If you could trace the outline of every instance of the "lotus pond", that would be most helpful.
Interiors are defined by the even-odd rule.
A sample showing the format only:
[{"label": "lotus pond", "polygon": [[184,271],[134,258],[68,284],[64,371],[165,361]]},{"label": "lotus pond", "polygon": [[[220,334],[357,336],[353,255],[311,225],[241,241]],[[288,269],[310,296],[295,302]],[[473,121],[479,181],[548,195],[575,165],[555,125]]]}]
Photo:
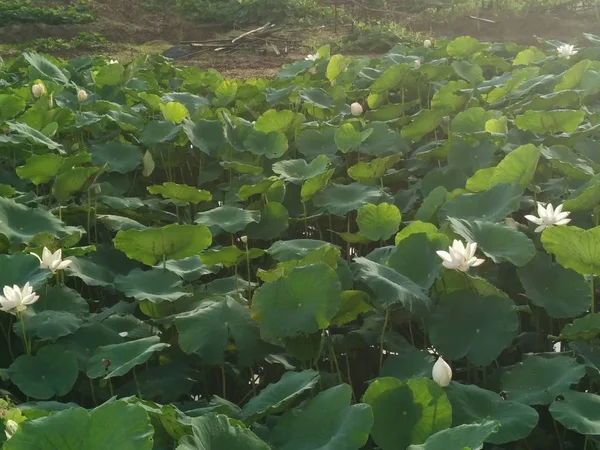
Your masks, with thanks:
[{"label": "lotus pond", "polygon": [[227,80],[215,71],[174,66],[160,56],[141,56],[127,64],[90,57],[62,61],[32,53],[4,61],[0,73],[0,283],[0,446],[7,450],[269,450],[334,450],[595,449],[600,442],[600,313],[596,313],[594,277],[600,274],[600,37],[586,34],[569,50],[560,42],[540,40],[539,47],[482,43],[468,36],[417,48],[397,47],[379,59],[351,59],[322,48],[313,57],[283,67],[275,79]]}]

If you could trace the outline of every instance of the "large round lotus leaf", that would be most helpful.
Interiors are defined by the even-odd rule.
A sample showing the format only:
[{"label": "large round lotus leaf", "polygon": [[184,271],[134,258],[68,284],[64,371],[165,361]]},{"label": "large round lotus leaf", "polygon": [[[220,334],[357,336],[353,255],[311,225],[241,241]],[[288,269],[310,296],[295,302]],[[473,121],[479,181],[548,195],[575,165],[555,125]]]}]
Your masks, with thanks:
[{"label": "large round lotus leaf", "polygon": [[311,390],[318,382],[320,377],[319,373],[313,370],[307,370],[300,372],[287,372],[275,383],[270,384],[265,388],[256,396],[251,398],[242,409],[241,415],[245,422],[250,423],[254,422],[267,415],[274,414],[286,409],[300,396],[307,391]]},{"label": "large round lotus leaf", "polygon": [[39,350],[35,356],[21,355],[9,366],[8,373],[11,380],[24,394],[32,398],[45,400],[55,396],[63,396],[69,394],[77,379],[79,372],[76,356],[65,351],[65,348],[59,345],[46,345]]},{"label": "large round lotus leaf", "polygon": [[405,276],[397,272],[392,268],[369,260],[365,258],[360,257],[355,259],[355,263],[353,268],[356,280],[363,282],[373,293],[373,302],[382,309],[398,304],[403,306],[406,310],[416,317],[422,317],[430,311],[431,307],[431,301],[422,288],[409,279]]},{"label": "large round lotus leaf", "polygon": [[518,269],[517,273],[527,295],[531,302],[537,306],[544,308],[551,317],[560,318],[576,317],[587,311],[590,306],[590,292],[588,283],[580,274],[564,268],[559,264],[553,262],[551,256],[542,252],[538,252],[533,260],[523,267]]},{"label": "large round lotus leaf", "polygon": [[23,253],[16,253],[11,255],[0,255],[0,266],[3,270],[0,270],[0,286],[11,286],[16,285],[22,288],[28,281],[34,289],[39,290],[51,275],[51,271],[44,269],[40,269],[40,262],[35,256]]},{"label": "large round lotus leaf", "polygon": [[442,266],[441,261],[435,251],[445,249],[447,244],[447,240],[444,235],[428,236],[424,233],[417,233],[409,236],[403,239],[397,244],[394,252],[388,260],[386,264],[399,273],[407,277],[426,290],[432,286]]},{"label": "large round lotus leaf", "polygon": [[98,215],[97,218],[110,230],[114,232],[125,231],[131,229],[142,229],[146,228],[146,226],[132,219],[126,217],[115,215]]},{"label": "large round lotus leaf", "polygon": [[217,227],[229,233],[236,233],[242,231],[251,223],[259,223],[261,216],[259,211],[251,211],[231,206],[226,205],[204,212],[198,213],[195,223],[204,225],[210,227]]},{"label": "large round lotus leaf", "polygon": [[254,259],[262,257],[264,254],[264,250],[257,248],[252,248],[247,251],[242,251],[239,247],[232,245],[216,249],[210,249],[202,253],[200,256],[201,262],[209,266],[214,266],[221,265],[226,268],[230,268]]},{"label": "large round lotus leaf", "polygon": [[505,400],[497,393],[483,389],[475,385],[464,385],[452,381],[446,392],[452,405],[453,421],[454,426],[462,424],[476,423],[483,424],[489,420],[498,422],[500,427],[497,433],[492,434],[487,441],[497,445],[520,440],[526,438],[537,425],[539,417],[535,409],[517,402]]},{"label": "large round lotus leaf", "polygon": [[[37,337],[42,340],[50,340],[54,341],[60,337],[71,334],[81,327],[83,320],[89,313],[89,307],[86,301],[75,291],[64,286],[51,286],[39,292],[40,299],[31,307],[27,310],[23,318],[27,338]],[[20,337],[22,333],[20,324],[16,323],[12,327]]]},{"label": "large round lotus leaf", "polygon": [[326,171],[330,163],[329,158],[324,155],[318,156],[309,163],[302,159],[297,159],[281,161],[274,163],[272,167],[273,172],[279,175],[283,180],[298,184],[305,180],[320,174]]},{"label": "large round lotus leaf", "polygon": [[371,432],[374,441],[383,450],[393,450],[404,449],[411,444],[420,444],[426,441],[428,437],[439,431],[450,427],[452,420],[452,412],[450,403],[442,388],[433,381],[426,378],[415,378],[405,382],[389,377],[377,378],[367,389],[362,399],[364,403],[371,405],[374,417],[374,422]]},{"label": "large round lotus leaf", "polygon": [[446,358],[452,360],[458,360],[465,357],[473,364],[479,366],[486,366],[495,360],[505,348],[511,345],[519,330],[519,321],[516,307],[511,300],[496,295],[490,296],[481,296],[474,292],[462,290],[443,296],[440,300],[429,321],[428,330],[432,345]]},{"label": "large round lotus leaf", "polygon": [[249,136],[244,142],[244,146],[247,151],[253,154],[263,156],[263,155],[268,159],[275,159],[281,157],[288,149],[289,144],[286,135],[277,131],[273,131],[266,133],[256,130],[252,130]]},{"label": "large round lotus leaf", "polygon": [[[194,255],[180,260],[167,260],[164,266],[166,269],[176,274],[186,281],[194,281],[202,276],[216,273],[220,267],[218,266],[208,267],[203,264],[198,255]],[[163,263],[159,263],[159,265],[154,267],[159,268],[163,267]]]},{"label": "large round lotus leaf", "polygon": [[520,208],[520,200],[523,190],[518,184],[499,184],[482,193],[466,193],[459,195],[448,201],[443,205],[439,213],[441,218],[452,217],[456,218],[473,220],[477,219],[494,222],[504,219],[508,215],[516,211]]},{"label": "large round lotus leaf", "polygon": [[173,122],[162,120],[149,120],[146,124],[139,138],[140,143],[147,147],[156,148],[158,144],[165,142],[172,141],[177,137],[178,133],[182,128],[181,125],[174,124]]},{"label": "large round lotus leaf", "polygon": [[540,156],[540,151],[534,144],[528,144],[516,148],[507,155],[502,160],[495,169],[490,180],[490,187],[499,184],[514,183],[519,185],[522,189],[526,188],[533,178]]},{"label": "large round lotus leaf", "polygon": [[335,142],[340,152],[345,153],[358,150],[362,140],[361,132],[356,129],[352,123],[344,123],[335,131]]},{"label": "large round lotus leaf", "polygon": [[569,391],[571,385],[577,384],[586,373],[585,365],[578,363],[576,359],[568,356],[560,355],[526,355],[523,361],[504,371],[501,376],[501,384],[507,399],[530,405],[547,405],[553,402],[556,396]]},{"label": "large round lotus leaf", "polygon": [[321,155],[333,155],[338,151],[335,142],[335,128],[327,128],[322,131],[311,129],[304,130],[296,139],[296,144],[299,152],[308,158],[317,157]]},{"label": "large round lotus leaf", "polygon": [[309,334],[328,327],[331,320],[340,308],[341,298],[341,285],[336,273],[332,268],[322,263],[318,263],[292,269],[288,275],[273,282],[264,284],[256,291],[252,305],[252,316],[259,324],[262,338],[273,339],[296,336],[301,333]]},{"label": "large round lotus leaf", "polygon": [[351,405],[352,390],[348,384],[342,384],[319,393],[306,405],[284,415],[274,428],[270,438],[271,443],[281,450],[305,450],[309,448],[325,450],[357,450],[363,447],[368,439],[373,421],[373,416],[370,406],[363,404]]},{"label": "large round lotus leaf", "polygon": [[108,266],[103,265],[96,262],[92,259],[88,257],[71,257],[72,264],[67,269],[69,275],[82,279],[81,280],[86,284],[90,286],[112,286],[114,279],[117,274],[111,270]]},{"label": "large round lotus leaf", "polygon": [[498,430],[498,424],[492,421],[488,421],[481,424],[466,424],[440,431],[428,438],[426,442],[420,445],[410,445],[406,450],[479,450],[483,448],[485,440],[489,437],[493,437],[493,433]]},{"label": "large round lotus leaf", "polygon": [[121,250],[130,258],[152,266],[159,260],[168,259],[176,260],[199,254],[212,243],[212,236],[207,226],[195,225],[186,225],[172,224],[159,228],[148,228],[141,230],[132,229],[118,232],[113,241],[115,248]]},{"label": "large round lotus leaf", "polygon": [[380,377],[393,377],[402,381],[414,378],[426,378],[432,376],[432,371],[435,359],[431,354],[425,351],[419,350],[412,346],[408,346],[407,350],[397,355],[391,355],[386,358],[380,373]]},{"label": "large round lotus leaf", "polygon": [[64,158],[53,153],[46,153],[48,154],[39,155],[35,154],[27,159],[25,165],[16,168],[16,174],[21,178],[26,178],[32,181],[36,186],[42,183],[46,183],[56,176],[63,163]]},{"label": "large round lotus leaf", "polygon": [[506,225],[499,224],[485,221],[469,221],[457,219],[450,219],[453,230],[469,242],[476,242],[481,250],[496,263],[507,261],[519,267],[526,265],[535,255],[535,248],[532,241],[524,234]]},{"label": "large round lotus leaf", "polygon": [[123,338],[114,330],[99,322],[92,322],[92,323],[84,325],[74,333],[58,340],[58,344],[64,347],[69,353],[74,354],[77,359],[80,370],[85,372],[88,362],[96,348],[109,345],[123,342]]},{"label": "large round lotus leaf", "polygon": [[2,198],[0,196],[0,235],[4,235],[9,242],[17,244],[27,243],[39,233],[47,233],[54,237],[61,237],[68,234],[68,230],[60,220],[50,213],[40,208],[30,208],[24,205],[17,203],[13,200]]},{"label": "large round lotus leaf", "polygon": [[367,204],[393,203],[393,199],[388,195],[376,187],[364,185],[359,183],[354,183],[347,185],[334,184],[316,194],[313,198],[314,204],[318,207],[322,207],[331,214],[340,216],[344,216],[351,211],[353,211]]},{"label": "large round lotus leaf", "polygon": [[[98,347],[94,352],[87,365],[87,376],[90,378],[98,378],[102,377],[109,378],[116,377],[124,375],[137,365],[145,363],[153,354],[169,346],[169,344],[161,343],[159,337],[155,336],[132,341]],[[105,366],[105,362],[109,362],[108,367]]]},{"label": "large round lotus leaf", "polygon": [[387,240],[398,231],[401,220],[401,214],[399,210],[394,204],[382,203],[378,205],[370,204],[363,205],[358,209],[356,221],[361,235],[373,241]]},{"label": "large round lotus leaf", "polygon": [[600,259],[596,256],[600,254],[600,227],[597,227],[585,230],[574,226],[558,226],[556,227],[546,228],[542,234],[541,240],[547,252],[554,254],[558,263],[567,269],[571,269],[583,275],[600,275]]},{"label": "large round lotus leaf", "polygon": [[434,215],[442,204],[445,202],[448,192],[444,186],[439,186],[431,191],[423,201],[421,205],[417,211],[414,216],[415,220],[424,221],[431,221]]},{"label": "large round lotus leaf", "polygon": [[225,143],[225,139],[223,131],[223,126],[219,120],[206,120],[202,119],[195,123],[189,120],[184,119],[182,126],[183,129],[191,143],[203,153],[210,156],[216,156],[219,148]]},{"label": "large round lotus leaf", "polygon": [[84,408],[69,408],[38,419],[22,422],[16,434],[2,447],[7,450],[20,450],[24,449],[39,450],[72,450],[76,449],[95,450],[117,449],[122,450],[151,450],[153,446],[153,428],[146,412],[141,406],[128,404],[122,401],[114,401],[103,404],[89,413]]},{"label": "large round lotus leaf", "polygon": [[565,201],[563,206],[565,210],[573,212],[593,209],[600,201],[600,175],[596,175],[583,185],[574,191],[572,193],[569,198]]},{"label": "large round lotus leaf", "polygon": [[318,108],[323,109],[330,109],[335,108],[336,105],[333,99],[327,92],[322,89],[318,88],[308,88],[300,91],[298,95],[301,99],[310,104]]},{"label": "large round lotus leaf", "polygon": [[177,316],[175,323],[179,336],[179,344],[182,350],[187,353],[196,353],[201,357],[204,364],[213,365],[225,363],[225,353],[234,345],[237,352],[237,358],[238,364],[250,364],[255,360],[259,350],[260,342],[258,325],[251,318],[248,310],[230,297],[226,297],[223,301],[216,301],[208,300],[203,302],[194,310]]},{"label": "large round lotus leaf", "polygon": [[286,230],[289,226],[289,212],[283,204],[276,202],[269,202],[261,212],[260,222],[248,224],[247,233],[248,237],[255,239],[269,240],[278,238],[282,232]]},{"label": "large round lotus leaf", "polygon": [[225,415],[218,414],[209,414],[205,416],[196,418],[191,421],[193,435],[183,437],[175,450],[196,450],[200,449],[207,450],[270,450],[270,446],[259,438],[250,430],[242,426],[238,426],[231,423],[229,418]]},{"label": "large round lotus leaf", "polygon": [[92,157],[92,161],[95,166],[101,167],[107,164],[107,170],[124,174],[134,170],[142,163],[142,151],[136,146],[124,143],[120,141],[110,141],[102,144],[92,145],[89,150]]},{"label": "large round lotus leaf", "polygon": [[565,133],[572,133],[576,131],[579,126],[585,119],[585,111],[581,110],[564,110],[540,111],[526,110],[524,114],[516,116],[513,123],[520,129],[526,131],[531,131],[540,134],[553,134],[561,131]]},{"label": "large round lotus leaf", "polygon": [[189,203],[196,204],[212,200],[212,194],[208,191],[199,189],[183,184],[179,184],[171,182],[165,182],[161,185],[149,186],[147,189],[149,193],[162,195],[161,196],[166,199],[170,199],[182,203]]},{"label": "large round lotus leaf", "polygon": [[168,270],[155,268],[150,270],[144,271],[140,269],[135,269],[126,275],[118,275],[114,280],[114,285],[116,289],[124,294],[137,300],[148,300],[154,303],[159,303],[165,301],[173,302],[182,297],[192,295],[181,288],[183,283],[178,275]]},{"label": "large round lotus leaf", "polygon": [[61,173],[56,177],[52,186],[52,192],[53,194],[59,202],[66,202],[70,200],[73,195],[89,186],[98,175],[100,168],[94,167],[75,167]]},{"label": "large round lotus leaf", "polygon": [[555,400],[549,408],[552,417],[566,428],[584,435],[600,435],[600,396],[596,394],[573,391],[568,391],[562,394],[562,398]]},{"label": "large round lotus leaf", "polygon": [[311,251],[316,250],[326,245],[332,245],[325,241],[309,239],[296,239],[292,240],[275,242],[267,251],[271,256],[271,257],[277,261],[282,262],[304,258]]},{"label": "large round lotus leaf", "polygon": [[588,314],[582,317],[574,319],[574,321],[565,325],[560,334],[560,339],[571,340],[582,340],[589,341],[594,339],[600,332],[600,313],[595,313],[591,314]]},{"label": "large round lotus leaf", "polygon": [[357,181],[364,182],[372,180],[380,180],[386,173],[390,169],[398,162],[402,159],[402,155],[392,155],[392,156],[380,158],[376,158],[368,162],[360,161],[355,165],[348,168],[348,173],[349,177]]},{"label": "large round lotus leaf", "polygon": [[382,93],[386,91],[394,89],[400,85],[408,74],[411,68],[408,64],[396,64],[384,71],[371,86],[370,89],[372,93]]}]

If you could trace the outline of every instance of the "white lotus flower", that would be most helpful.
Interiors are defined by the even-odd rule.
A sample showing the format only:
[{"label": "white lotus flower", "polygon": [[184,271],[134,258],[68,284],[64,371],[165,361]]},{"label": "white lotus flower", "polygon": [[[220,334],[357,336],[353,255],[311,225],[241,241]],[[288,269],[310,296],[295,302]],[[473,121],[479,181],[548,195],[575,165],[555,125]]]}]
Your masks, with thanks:
[{"label": "white lotus flower", "polygon": [[305,60],[310,61],[316,61],[318,58],[318,54],[316,53],[314,54],[310,54],[305,57]]},{"label": "white lotus flower", "polygon": [[248,240],[248,238],[245,234],[244,236],[241,236],[240,239],[243,244],[247,244]]},{"label": "white lotus flower", "polygon": [[40,97],[46,93],[46,87],[41,83],[37,83],[33,85],[31,89],[32,93],[35,98],[39,98]]},{"label": "white lotus flower", "polygon": [[50,269],[54,273],[67,267],[73,262],[68,259],[62,260],[62,250],[60,249],[53,253],[46,247],[44,247],[41,259],[37,254],[32,252],[31,254],[37,257],[40,262],[40,267],[43,269]]},{"label": "white lotus flower", "polygon": [[29,283],[28,281],[22,289],[15,285],[11,288],[10,286],[5,286],[3,289],[3,296],[0,296],[0,310],[16,315],[23,312],[28,308],[26,307],[33,304],[40,298],[35,293]]},{"label": "white lotus flower", "polygon": [[88,99],[88,95],[86,91],[84,89],[80,89],[77,93],[77,97],[79,102],[83,102],[87,100]]},{"label": "white lotus flower", "polygon": [[120,62],[116,59],[110,59],[108,62],[109,65],[113,64],[117,64]]},{"label": "white lotus flower", "polygon": [[444,251],[437,251],[438,256],[443,260],[443,266],[449,269],[456,270],[463,272],[467,272],[470,267],[476,267],[482,264],[486,260],[482,259],[479,259],[474,256],[478,245],[474,242],[469,243],[465,246],[461,240],[454,240],[453,243],[448,252]]},{"label": "white lotus flower", "polygon": [[537,225],[534,231],[537,232],[542,232],[545,228],[557,225],[564,225],[570,222],[572,220],[567,218],[571,212],[562,211],[563,207],[563,204],[559,205],[555,210],[550,202],[545,208],[542,203],[538,202],[538,217],[531,215],[526,215],[525,218]]},{"label": "white lotus flower", "polygon": [[415,59],[414,65],[415,69],[419,69],[421,66],[421,62],[418,58],[416,61]]},{"label": "white lotus flower", "polygon": [[10,439],[16,432],[18,429],[18,423],[13,420],[9,419],[8,419],[5,424],[4,426],[5,430],[6,439]]},{"label": "white lotus flower", "polygon": [[423,44],[425,48],[429,48],[433,45],[432,44],[431,40],[427,39],[425,40],[424,40]]},{"label": "white lotus flower", "polygon": [[452,371],[449,365],[445,361],[442,357],[439,357],[433,367],[432,372],[432,377],[435,382],[442,387],[446,387],[449,385],[452,378]]},{"label": "white lotus flower", "polygon": [[557,48],[558,56],[561,58],[568,59],[572,56],[576,55],[578,52],[574,47],[574,45],[565,44],[563,45],[562,45]]},{"label": "white lotus flower", "polygon": [[360,103],[356,102],[355,102],[351,104],[351,112],[353,116],[360,116],[363,112],[363,108]]}]

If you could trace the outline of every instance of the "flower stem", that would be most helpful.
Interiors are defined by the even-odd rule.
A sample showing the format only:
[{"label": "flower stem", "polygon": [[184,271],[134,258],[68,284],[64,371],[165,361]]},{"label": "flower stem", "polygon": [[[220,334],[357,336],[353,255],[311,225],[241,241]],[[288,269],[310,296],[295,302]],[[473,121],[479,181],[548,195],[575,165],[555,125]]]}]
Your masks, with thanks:
[{"label": "flower stem", "polygon": [[385,333],[389,319],[389,308],[386,308],[384,322],[380,338],[380,347],[379,368],[379,372],[381,372],[382,367],[383,363],[384,341]]},{"label": "flower stem", "polygon": [[595,311],[595,295],[594,280],[594,276],[592,275],[590,279],[590,293],[591,297],[590,304],[591,308],[590,312],[593,314]]},{"label": "flower stem", "polygon": [[132,373],[133,371],[133,376],[136,387],[137,394],[140,400],[142,400],[142,396],[140,386],[137,378],[136,371],[135,367],[134,366]]},{"label": "flower stem", "polygon": [[31,351],[27,337],[23,318],[22,314],[19,314],[18,316],[21,327],[22,334],[22,338],[25,349],[27,355],[30,355]]}]

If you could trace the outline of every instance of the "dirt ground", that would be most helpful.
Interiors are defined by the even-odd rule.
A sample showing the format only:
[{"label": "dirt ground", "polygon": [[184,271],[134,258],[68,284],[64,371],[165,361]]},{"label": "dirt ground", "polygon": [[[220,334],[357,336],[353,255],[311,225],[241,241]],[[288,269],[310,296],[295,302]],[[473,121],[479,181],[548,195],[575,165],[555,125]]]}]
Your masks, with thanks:
[{"label": "dirt ground", "polygon": [[[41,24],[0,27],[0,42],[4,44],[14,44],[42,37],[71,39],[81,32],[99,32],[111,43],[103,54],[125,60],[143,52],[161,52],[181,41],[212,39],[215,35],[228,31],[222,24],[195,24],[172,10],[164,9],[150,11],[142,4],[142,0],[94,0],[95,22],[87,24],[53,26]],[[494,15],[487,13],[480,16],[488,21],[474,19],[468,16],[453,15],[449,18],[426,16],[402,16],[399,20],[400,25],[427,36],[451,38],[466,35],[489,41],[513,41],[524,44],[535,42],[535,36],[564,40],[572,40],[583,32],[600,33],[600,20],[593,14],[565,17],[559,17],[548,14],[528,14],[518,15],[510,14]],[[236,78],[248,78],[258,76],[268,77],[274,75],[283,64],[305,57],[308,48],[296,48],[278,57],[271,52],[240,52],[224,55],[217,55],[210,52],[200,53],[185,62],[204,68],[213,68],[220,71],[226,76]],[[331,27],[302,33],[315,41],[320,39],[324,42],[340,37],[343,29],[336,35]]]}]

